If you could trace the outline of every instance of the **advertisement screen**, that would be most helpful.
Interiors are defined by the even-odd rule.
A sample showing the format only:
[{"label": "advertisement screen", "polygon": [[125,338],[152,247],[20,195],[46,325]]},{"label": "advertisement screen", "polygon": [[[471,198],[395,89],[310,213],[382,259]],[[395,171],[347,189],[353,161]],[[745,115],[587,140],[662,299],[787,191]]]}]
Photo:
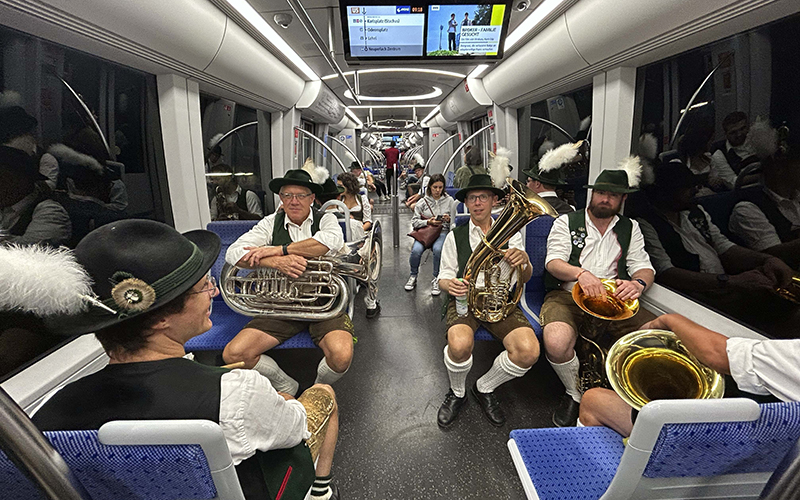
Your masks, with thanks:
[{"label": "advertisement screen", "polygon": [[347,28],[349,39],[350,56],[358,58],[419,57],[423,55],[425,17],[424,7],[404,5],[358,5],[346,7],[347,15]]},{"label": "advertisement screen", "polygon": [[426,53],[427,57],[483,56],[497,56],[500,46],[506,9],[506,4],[443,4],[428,6],[428,20]]}]

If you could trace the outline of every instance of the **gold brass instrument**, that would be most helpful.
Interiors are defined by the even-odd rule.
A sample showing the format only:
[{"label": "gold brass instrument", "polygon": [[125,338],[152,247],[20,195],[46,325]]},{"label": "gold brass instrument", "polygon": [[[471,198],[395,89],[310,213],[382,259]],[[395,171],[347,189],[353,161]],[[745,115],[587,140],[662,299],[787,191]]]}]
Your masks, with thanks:
[{"label": "gold brass instrument", "polygon": [[232,310],[247,316],[257,316],[268,315],[272,318],[318,322],[335,317],[346,311],[354,291],[346,279],[351,278],[366,284],[369,297],[376,299],[382,260],[382,230],[379,222],[375,221],[372,228],[365,238],[346,244],[343,255],[335,257],[322,257],[307,260],[306,271],[298,278],[292,278],[275,269],[263,267],[252,269],[242,268],[225,263],[220,274],[220,291],[225,302]]},{"label": "gold brass instrument", "polygon": [[504,251],[500,250],[517,232],[531,221],[543,215],[549,215],[555,218],[559,215],[548,203],[520,182],[510,178],[506,178],[510,191],[509,200],[505,208],[482,239],[471,255],[465,267],[464,276],[470,284],[467,298],[471,312],[478,320],[490,323],[501,321],[515,308],[521,297],[524,284],[518,283],[512,294],[509,290],[514,274],[519,275],[521,269],[513,268],[503,259]]},{"label": "gold brass instrument", "polygon": [[594,387],[609,387],[604,368],[608,346],[612,343],[607,334],[608,327],[610,322],[624,320],[632,317],[639,311],[639,304],[638,299],[622,301],[615,296],[616,288],[616,281],[612,279],[600,279],[607,292],[605,296],[595,297],[589,297],[583,291],[579,283],[574,284],[572,291],[572,297],[574,301],[585,313],[579,333],[579,341],[576,346],[576,353],[580,362],[578,388],[583,392]]},{"label": "gold brass instrument", "polygon": [[699,362],[696,358],[683,344],[673,332],[662,330],[643,330],[630,333],[622,337],[609,349],[605,365],[605,370],[612,388],[620,397],[636,410],[640,410],[648,402],[659,399],[701,399],[722,398],[725,390],[724,378],[717,372]]},{"label": "gold brass instrument", "polygon": [[785,287],[777,289],[777,292],[781,297],[797,304],[800,304],[800,273],[794,273],[788,285]]}]

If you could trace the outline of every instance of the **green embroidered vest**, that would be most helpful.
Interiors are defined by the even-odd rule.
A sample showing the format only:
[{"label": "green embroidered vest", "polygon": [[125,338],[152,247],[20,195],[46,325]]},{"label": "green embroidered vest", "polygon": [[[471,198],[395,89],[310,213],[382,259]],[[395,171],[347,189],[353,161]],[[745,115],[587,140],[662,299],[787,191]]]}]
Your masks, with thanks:
[{"label": "green embroidered vest", "polygon": [[[281,211],[276,214],[274,221],[272,239],[271,245],[276,246],[280,246],[292,243],[290,235],[285,223],[286,215],[285,211]],[[320,222],[324,214],[320,212],[312,207],[311,210],[313,217],[311,231],[312,236],[318,232],[320,227]]]},{"label": "green embroidered vest", "polygon": [[[581,210],[568,214],[568,224],[571,238],[572,248],[568,263],[573,266],[580,267],[580,256],[585,245],[585,240],[587,236],[586,223],[586,210]],[[617,262],[617,274],[620,279],[626,280],[630,279],[627,268],[627,255],[631,239],[632,229],[632,223],[630,219],[618,213],[619,219],[613,228],[621,248],[620,256]],[[560,288],[562,283],[553,276],[547,271],[545,271],[545,285],[546,291],[550,291]]]}]

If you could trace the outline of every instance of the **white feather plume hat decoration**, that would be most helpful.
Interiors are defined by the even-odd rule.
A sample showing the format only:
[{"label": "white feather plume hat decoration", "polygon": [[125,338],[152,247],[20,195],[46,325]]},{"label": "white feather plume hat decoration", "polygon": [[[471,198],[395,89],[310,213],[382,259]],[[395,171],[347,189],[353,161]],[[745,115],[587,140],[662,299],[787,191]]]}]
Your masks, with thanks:
[{"label": "white feather plume hat decoration", "polygon": [[639,156],[628,156],[621,161],[619,165],[619,169],[624,171],[627,175],[629,187],[633,189],[639,187],[642,174],[642,165]]},{"label": "white feather plume hat decoration", "polygon": [[415,160],[417,165],[419,165],[423,167],[425,166],[425,161],[421,154],[419,153],[415,153],[414,156],[413,156]]},{"label": "white feather plume hat decoration", "polygon": [[89,299],[93,294],[91,286],[91,279],[83,267],[79,265],[71,251],[65,248],[54,249],[40,246],[12,246],[0,246],[0,281],[3,285],[0,289],[0,311],[14,311],[28,313],[41,317],[60,315],[75,315],[85,310]]},{"label": "white feather plume hat decoration", "polygon": [[511,170],[510,165],[510,157],[512,153],[509,149],[502,147],[498,147],[496,153],[489,153],[492,157],[489,166],[489,172],[494,186],[498,188],[503,189],[507,184],[506,180],[510,175]]},{"label": "white feather plume hat decoration", "polygon": [[328,171],[325,167],[320,166],[316,166],[312,158],[307,158],[302,167],[302,170],[306,171],[310,175],[313,182],[317,184],[321,185],[328,179],[330,175]]},{"label": "white feather plume hat decoration", "polygon": [[555,170],[573,161],[579,153],[579,150],[576,144],[571,143],[567,143],[549,151],[540,159],[538,167],[540,172],[546,172]]},{"label": "white feather plume hat decoration", "polygon": [[220,133],[216,134],[209,140],[208,147],[209,150],[213,149],[219,142],[220,140],[224,135],[223,133]]},{"label": "white feather plume hat decoration", "polygon": [[759,116],[751,126],[746,139],[746,144],[749,144],[759,159],[763,160],[772,157],[779,150],[779,142],[777,129],[772,128],[767,119],[766,121]]}]

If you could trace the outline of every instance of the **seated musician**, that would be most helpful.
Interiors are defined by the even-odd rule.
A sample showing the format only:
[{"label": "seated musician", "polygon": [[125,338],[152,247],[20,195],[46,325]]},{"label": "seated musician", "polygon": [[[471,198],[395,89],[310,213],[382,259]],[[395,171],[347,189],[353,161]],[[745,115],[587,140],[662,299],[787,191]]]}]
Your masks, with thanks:
[{"label": "seated musician", "polygon": [[[313,181],[307,169],[288,170],[283,178],[274,178],[269,184],[269,189],[280,196],[283,209],[264,218],[248,232],[235,241],[227,250],[226,259],[229,264],[247,268],[270,267],[296,279],[306,270],[306,259],[326,255],[335,256],[344,245],[343,235],[336,216],[332,213],[323,214],[312,208],[316,195],[323,193],[321,185]],[[278,390],[294,395],[300,385],[281,369],[274,360],[263,353],[308,328],[314,343],[324,351],[324,357],[318,365],[316,383],[332,384],[341,378],[350,366],[353,354],[353,324],[346,312],[334,318],[318,322],[286,320],[260,316],[248,323],[224,349],[223,358],[226,363],[244,362],[246,368],[253,368],[267,377]]]},{"label": "seated musician", "polygon": [[[637,223],[619,213],[627,194],[637,190],[641,169],[637,158],[627,158],[618,170],[605,169],[601,172],[592,188],[590,203],[587,209],[560,216],[554,223],[548,238],[545,265],[548,272],[545,278],[547,292],[541,311],[546,356],[567,391],[564,400],[552,417],[556,426],[572,426],[576,424],[582,392],[578,385],[580,363],[574,349],[583,312],[573,300],[570,291],[577,281],[587,296],[599,296],[607,293],[600,279],[617,279],[616,297],[622,300],[637,299],[653,283],[654,271],[644,247],[644,239]],[[635,317],[610,323],[608,331],[612,341],[653,318],[652,314],[641,308]],[[611,344],[600,346],[608,349]]]},{"label": "seated musician", "polygon": [[[795,367],[800,356],[800,340],[765,340],[742,338],[730,338],[710,330],[678,314],[663,315],[644,325],[640,329],[658,329],[673,331],[684,345],[699,361],[718,372],[732,376],[739,390],[758,395],[772,395],[783,401],[800,401],[800,375]],[[587,426],[606,426],[612,428],[624,437],[629,437],[633,426],[631,407],[613,391],[602,388],[595,388],[585,392],[580,411],[580,424]]]},{"label": "seated musician", "polygon": [[567,143],[549,151],[542,157],[537,166],[523,172],[527,177],[527,187],[544,199],[561,215],[575,211],[571,205],[557,196],[556,189],[567,185],[564,180],[562,168],[576,160],[580,161],[580,144]]},{"label": "seated musician", "polygon": [[[328,385],[315,385],[297,399],[275,390],[267,378],[252,370],[212,368],[184,358],[184,343],[211,328],[210,309],[218,288],[208,273],[220,250],[220,239],[211,232],[199,230],[181,234],[163,223],[132,219],[108,224],[88,234],[75,249],[75,256],[94,282],[93,293],[115,313],[91,305],[91,311],[55,321],[53,329],[67,335],[94,332],[111,360],[105,368],[61,388],[32,418],[41,430],[96,430],[109,421],[140,419],[206,419],[220,424],[247,499],[274,498],[289,465],[313,475],[313,460],[318,458],[312,498],[316,500],[338,498],[337,488],[330,484],[330,472],[338,431],[338,412],[333,390]],[[286,461],[269,450],[292,448],[292,460]],[[304,494],[311,482],[297,485]],[[305,439],[308,447],[298,445]]]},{"label": "seated musician", "polygon": [[[503,191],[493,186],[489,174],[478,174],[471,177],[467,186],[457,192],[455,198],[466,204],[470,214],[469,222],[450,231],[445,240],[442,251],[439,278],[440,287],[450,294],[446,311],[447,331],[447,345],[444,350],[444,361],[450,379],[450,388],[438,412],[438,425],[444,428],[453,424],[467,400],[466,393],[466,379],[473,362],[472,353],[475,332],[481,325],[504,344],[505,350],[495,359],[491,368],[473,384],[471,392],[492,424],[500,427],[506,420],[494,390],[502,384],[517,377],[522,377],[539,358],[539,344],[534,331],[519,307],[500,322],[488,323],[477,320],[470,309],[464,316],[458,315],[455,298],[465,298],[469,287],[467,282],[461,279],[468,259],[492,225],[491,208]],[[531,277],[532,269],[521,235],[518,233],[511,237],[504,259],[511,266],[523,266],[516,286],[521,286]],[[510,288],[516,284],[512,280]]]}]

